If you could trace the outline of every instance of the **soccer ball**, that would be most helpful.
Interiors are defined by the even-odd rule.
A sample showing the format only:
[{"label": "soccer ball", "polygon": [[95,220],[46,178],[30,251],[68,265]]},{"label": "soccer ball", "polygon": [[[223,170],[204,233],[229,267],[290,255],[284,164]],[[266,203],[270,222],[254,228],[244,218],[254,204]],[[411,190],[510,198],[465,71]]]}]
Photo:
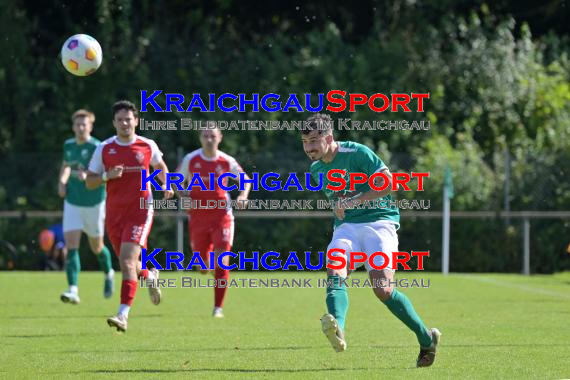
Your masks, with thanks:
[{"label": "soccer ball", "polygon": [[63,45],[61,51],[61,57],[62,63],[66,70],[72,74],[78,76],[87,76],[93,74],[100,66],[102,62],[102,50],[100,45],[97,40],[90,36],[85,34],[76,34],[67,39]]}]

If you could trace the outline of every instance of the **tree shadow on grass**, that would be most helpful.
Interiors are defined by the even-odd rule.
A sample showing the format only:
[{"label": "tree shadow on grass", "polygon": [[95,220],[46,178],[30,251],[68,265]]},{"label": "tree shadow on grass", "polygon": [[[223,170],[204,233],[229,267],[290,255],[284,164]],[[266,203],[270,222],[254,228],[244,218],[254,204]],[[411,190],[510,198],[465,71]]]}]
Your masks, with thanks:
[{"label": "tree shadow on grass", "polygon": [[9,335],[4,335],[0,336],[0,337],[5,338],[21,338],[25,339],[34,338],[49,338],[70,337],[87,336],[91,336],[98,335],[95,333],[56,333],[58,334],[53,333],[51,334],[31,334]]},{"label": "tree shadow on grass", "polygon": [[[160,352],[201,352],[238,351],[258,351],[281,350],[309,350],[322,348],[314,346],[291,346],[289,347],[213,347],[204,348],[186,347],[181,347],[174,349],[159,349]],[[133,353],[156,352],[157,348],[150,348],[148,349],[123,349],[108,351],[114,353]],[[50,351],[51,353],[64,354],[75,354],[79,352],[76,350],[64,350],[62,351]],[[81,353],[98,353],[103,352],[100,350],[81,350]]]},{"label": "tree shadow on grass", "polygon": [[[444,347],[455,348],[472,348],[476,349],[480,347],[484,348],[487,347],[495,347],[499,348],[504,347],[570,347],[570,343],[565,344],[543,343],[545,344],[527,343],[515,343],[493,344],[479,344],[475,343],[473,344],[445,344]],[[401,345],[399,346],[370,346],[370,348],[377,349],[405,348],[409,347],[409,345]]]},{"label": "tree shadow on grass", "polygon": [[[30,320],[53,319],[95,319],[108,318],[110,314],[102,314],[100,315],[47,315],[41,315],[19,316],[11,316],[1,317],[0,319],[21,320]],[[165,316],[162,314],[150,314],[146,315],[137,315],[134,317],[138,319],[151,318],[159,318]]]},{"label": "tree shadow on grass", "polygon": [[253,368],[247,369],[239,368],[190,368],[186,369],[182,368],[178,369],[128,369],[106,370],[88,370],[75,373],[116,374],[127,374],[144,373],[148,374],[171,373],[195,373],[199,372],[226,373],[299,373],[322,372],[364,371],[383,369],[396,369],[401,370],[412,369],[416,370],[415,367],[402,368],[390,367],[386,367],[382,368],[313,368],[305,369],[285,368],[281,369],[273,368]]}]

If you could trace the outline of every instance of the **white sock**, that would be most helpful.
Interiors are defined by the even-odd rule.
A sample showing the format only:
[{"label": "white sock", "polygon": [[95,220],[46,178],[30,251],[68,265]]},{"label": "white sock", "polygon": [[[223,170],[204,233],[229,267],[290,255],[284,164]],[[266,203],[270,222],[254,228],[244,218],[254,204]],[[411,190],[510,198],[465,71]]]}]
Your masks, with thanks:
[{"label": "white sock", "polygon": [[78,286],[74,285],[70,285],[69,288],[69,292],[74,294],[78,294]]},{"label": "white sock", "polygon": [[155,277],[155,275],[154,271],[150,271],[149,269],[147,279],[155,281],[153,280],[157,279]]},{"label": "white sock", "polygon": [[130,310],[130,306],[129,306],[125,304],[120,304],[119,311],[118,310],[118,315],[122,315],[124,318],[128,318],[128,315]]},{"label": "white sock", "polygon": [[113,269],[112,269],[107,273],[105,275],[106,279],[112,280],[114,277],[114,273],[115,273]]}]

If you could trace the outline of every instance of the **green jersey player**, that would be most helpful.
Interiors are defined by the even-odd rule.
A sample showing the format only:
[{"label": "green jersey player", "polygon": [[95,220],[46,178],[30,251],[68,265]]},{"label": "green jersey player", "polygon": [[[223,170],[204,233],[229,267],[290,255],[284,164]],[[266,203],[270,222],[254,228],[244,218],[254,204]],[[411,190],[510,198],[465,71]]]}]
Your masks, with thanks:
[{"label": "green jersey player", "polygon": [[[390,255],[398,250],[398,239],[396,231],[399,227],[399,210],[394,207],[386,207],[391,199],[390,190],[391,184],[383,191],[375,191],[366,183],[354,185],[355,192],[348,192],[349,184],[348,173],[364,173],[368,178],[375,173],[384,173],[391,182],[391,173],[382,160],[369,147],[353,142],[336,142],[331,129],[332,120],[328,115],[316,114],[307,119],[309,128],[302,131],[302,140],[304,149],[309,158],[314,161],[310,168],[312,178],[318,182],[321,174],[323,178],[323,189],[328,200],[335,200],[334,215],[335,225],[332,240],[327,249],[363,252],[369,256],[375,252],[381,251]],[[420,352],[416,363],[418,367],[426,367],[433,364],[441,334],[436,328],[428,329],[414,309],[411,302],[404,294],[393,287],[394,272],[389,265],[384,270],[374,270],[369,263],[364,262],[372,283],[382,285],[373,287],[376,297],[417,336],[420,347]],[[344,334],[346,316],[348,308],[348,295],[344,281],[348,274],[348,254],[334,252],[334,256],[344,255],[347,263],[343,268],[338,270],[327,268],[328,280],[326,294],[326,303],[328,311],[321,319],[322,329],[334,348],[338,352],[344,351],[347,346]],[[326,188],[328,184],[327,173],[334,169],[346,170],[347,189],[335,192]],[[376,256],[373,263],[380,267],[384,263],[383,256]],[[382,187],[384,181],[380,175],[375,182],[376,187]],[[343,202],[335,202],[341,198],[349,198]],[[365,203],[367,207],[355,208]],[[333,261],[337,266],[341,261]],[[338,181],[331,185],[338,185]]]},{"label": "green jersey player", "polygon": [[79,248],[82,231],[87,234],[91,250],[97,256],[100,268],[104,273],[104,295],[107,299],[112,296],[114,272],[112,268],[110,252],[103,242],[105,213],[105,187],[101,186],[93,190],[86,189],[85,182],[88,165],[95,150],[100,141],[92,137],[91,133],[95,119],[94,113],[84,110],[78,110],[72,116],[72,128],[75,136],[65,141],[63,148],[63,160],[60,171],[58,193],[64,200],[63,232],[68,253],[66,261],[66,270],[69,289],[60,296],[61,300],[66,303],[76,304],[80,301],[78,291],[78,277],[80,270]]}]

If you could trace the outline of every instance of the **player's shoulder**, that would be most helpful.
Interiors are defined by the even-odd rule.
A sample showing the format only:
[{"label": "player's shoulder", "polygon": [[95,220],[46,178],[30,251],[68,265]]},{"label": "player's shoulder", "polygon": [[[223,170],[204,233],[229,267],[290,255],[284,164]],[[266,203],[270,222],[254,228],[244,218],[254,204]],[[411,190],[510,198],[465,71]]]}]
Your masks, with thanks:
[{"label": "player's shoulder", "polygon": [[71,144],[75,144],[75,138],[71,137],[73,138],[69,138],[64,141],[64,146],[70,145]]},{"label": "player's shoulder", "polygon": [[232,162],[235,161],[237,162],[237,160],[232,156],[220,150],[218,150],[218,159],[224,161]]},{"label": "player's shoulder", "polygon": [[155,141],[149,138],[138,135],[136,135],[136,142],[148,145],[154,147],[158,147],[158,146]]},{"label": "player's shoulder", "polygon": [[112,136],[104,140],[99,144],[102,145],[106,145],[111,144],[116,142],[116,136]]},{"label": "player's shoulder", "polygon": [[339,145],[339,153],[356,153],[371,150],[366,145],[362,144],[352,141],[342,141],[338,143]]},{"label": "player's shoulder", "polygon": [[199,149],[197,149],[188,153],[183,157],[183,161],[191,161],[191,160],[196,158],[200,158],[202,148]]},{"label": "player's shoulder", "polygon": [[113,136],[106,139],[98,144],[97,145],[95,149],[94,154],[104,154],[104,151],[105,152],[113,154],[116,152],[112,152],[112,151],[116,145],[118,145],[116,142],[116,136]]},{"label": "player's shoulder", "polygon": [[112,136],[104,140],[97,145],[97,149],[101,150],[108,146],[115,144],[116,144],[116,136]]},{"label": "player's shoulder", "polygon": [[319,160],[312,162],[309,168],[310,172],[317,172],[323,167],[323,163]]},{"label": "player's shoulder", "polygon": [[91,136],[89,140],[86,142],[88,143],[92,145],[98,146],[97,145],[101,144],[101,141],[98,139],[92,136]]}]

